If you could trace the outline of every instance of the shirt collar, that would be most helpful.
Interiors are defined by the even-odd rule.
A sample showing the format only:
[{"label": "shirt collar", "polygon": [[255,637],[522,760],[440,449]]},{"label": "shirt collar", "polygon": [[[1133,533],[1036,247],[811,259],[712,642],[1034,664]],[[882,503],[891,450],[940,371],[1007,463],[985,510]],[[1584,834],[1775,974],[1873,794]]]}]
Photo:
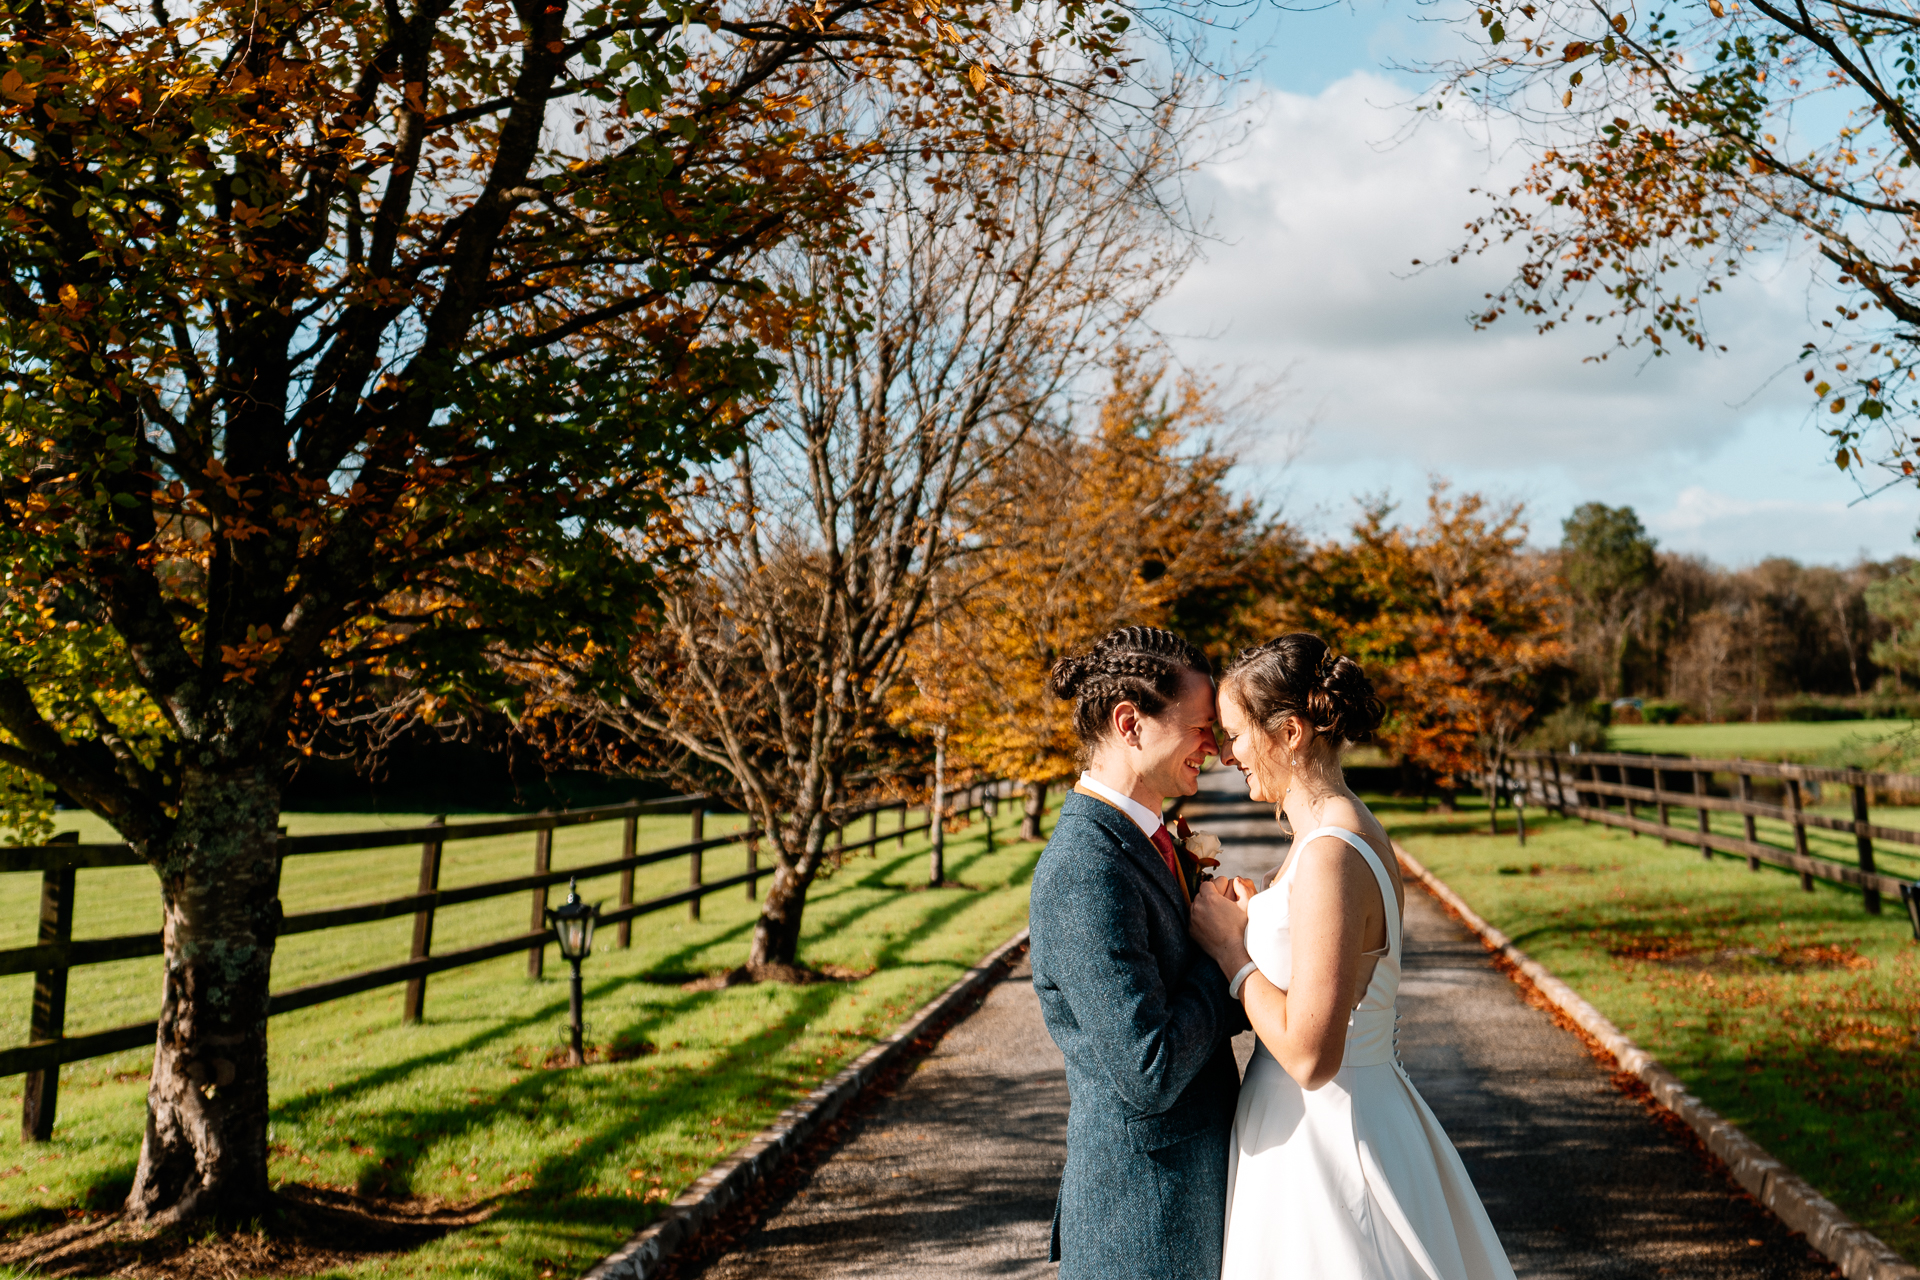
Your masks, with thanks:
[{"label": "shirt collar", "polygon": [[1164,826],[1161,816],[1153,810],[1094,778],[1089,772],[1083,772],[1080,776],[1080,785],[1119,808],[1131,818],[1150,841],[1155,833]]}]

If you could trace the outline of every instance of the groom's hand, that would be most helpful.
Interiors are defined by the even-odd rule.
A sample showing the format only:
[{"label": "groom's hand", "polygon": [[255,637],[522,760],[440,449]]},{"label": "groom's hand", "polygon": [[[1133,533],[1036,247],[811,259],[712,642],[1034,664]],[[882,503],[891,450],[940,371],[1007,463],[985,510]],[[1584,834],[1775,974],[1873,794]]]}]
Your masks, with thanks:
[{"label": "groom's hand", "polygon": [[1212,881],[1195,896],[1190,916],[1190,932],[1202,948],[1230,976],[1246,963],[1248,958],[1244,938],[1247,921],[1246,898],[1250,896],[1251,883],[1237,878],[1233,880]]}]

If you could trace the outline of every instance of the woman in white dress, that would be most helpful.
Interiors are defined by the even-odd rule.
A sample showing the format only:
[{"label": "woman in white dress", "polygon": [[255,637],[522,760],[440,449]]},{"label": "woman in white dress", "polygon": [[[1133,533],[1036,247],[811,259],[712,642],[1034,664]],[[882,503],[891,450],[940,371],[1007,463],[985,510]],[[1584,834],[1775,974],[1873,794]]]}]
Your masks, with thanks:
[{"label": "woman in white dress", "polygon": [[1345,785],[1338,757],[1344,744],[1368,739],[1382,719],[1382,706],[1357,663],[1333,654],[1317,636],[1298,632],[1242,652],[1219,683],[1222,759],[1245,772],[1253,800],[1275,802],[1296,834],[1288,860],[1268,887],[1256,894],[1249,880],[1221,881],[1197,895],[1191,918],[1192,933],[1228,977],[1260,1039],[1239,1095],[1230,1156],[1223,1280],[1512,1280],[1514,1274],[1461,1160],[1398,1060],[1396,1000],[1401,971],[1404,888],[1383,826]]}]

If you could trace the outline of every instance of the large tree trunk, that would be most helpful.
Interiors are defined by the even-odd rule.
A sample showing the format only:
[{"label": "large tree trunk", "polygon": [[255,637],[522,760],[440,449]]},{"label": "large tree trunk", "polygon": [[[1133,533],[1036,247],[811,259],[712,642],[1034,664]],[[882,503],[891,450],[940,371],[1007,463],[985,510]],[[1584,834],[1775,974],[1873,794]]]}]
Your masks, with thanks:
[{"label": "large tree trunk", "polygon": [[1023,841],[1038,841],[1042,839],[1041,825],[1048,787],[1046,781],[1027,781],[1025,787],[1023,818],[1019,838]]},{"label": "large tree trunk", "polygon": [[802,976],[798,968],[797,951],[807,894],[820,866],[820,851],[802,852],[797,858],[788,850],[776,849],[777,864],[752,934],[746,968],[757,979],[796,980]]},{"label": "large tree trunk", "polygon": [[168,847],[149,851],[163,885],[165,973],[144,1143],[126,1210],[133,1220],[165,1224],[204,1216],[241,1221],[257,1216],[269,1201],[267,1033],[269,974],[279,925],[278,770],[266,764],[216,775],[188,770],[183,780],[179,823]]}]

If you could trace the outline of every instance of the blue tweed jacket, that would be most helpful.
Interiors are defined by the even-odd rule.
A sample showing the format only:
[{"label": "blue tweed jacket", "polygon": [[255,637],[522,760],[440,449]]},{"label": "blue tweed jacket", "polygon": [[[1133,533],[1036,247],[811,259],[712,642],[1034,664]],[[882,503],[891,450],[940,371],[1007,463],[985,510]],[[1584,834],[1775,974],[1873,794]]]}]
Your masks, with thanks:
[{"label": "blue tweed jacket", "polygon": [[1060,1280],[1216,1280],[1221,1266],[1228,1148],[1239,1083],[1229,1039],[1248,1025],[1221,972],[1188,935],[1189,898],[1146,838],[1123,811],[1077,792],[1066,797],[1055,830],[1036,867],[1030,906],[1032,975],[1048,1028],[1065,1057],[1070,1097],[1067,1161],[1057,1202],[1051,1258],[1061,1263]]}]

